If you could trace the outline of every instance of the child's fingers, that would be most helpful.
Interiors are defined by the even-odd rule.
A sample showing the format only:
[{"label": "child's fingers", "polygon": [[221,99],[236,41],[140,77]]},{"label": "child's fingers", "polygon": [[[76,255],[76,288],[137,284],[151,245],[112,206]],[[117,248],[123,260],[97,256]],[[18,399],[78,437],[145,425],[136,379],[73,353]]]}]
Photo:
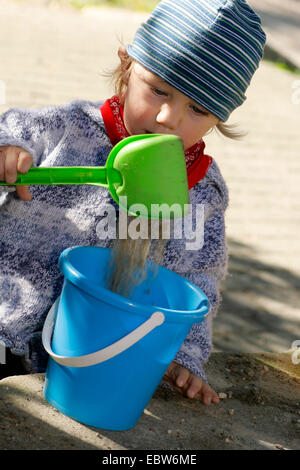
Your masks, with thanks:
[{"label": "child's fingers", "polygon": [[170,365],[165,375],[169,377],[169,378],[172,383],[173,387],[180,391],[180,392],[185,394],[186,391],[188,387],[188,380],[191,374],[189,370],[180,365],[174,361],[170,364]]},{"label": "child's fingers", "polygon": [[219,403],[219,398],[215,391],[206,383],[203,383],[203,385],[201,393],[204,404],[209,405],[212,403],[210,402]]},{"label": "child's fingers", "polygon": [[179,366],[174,368],[174,381],[175,381],[177,386],[182,388],[183,387],[185,386],[190,376],[190,371],[189,371],[186,369]]},{"label": "child's fingers", "polygon": [[0,181],[4,181],[5,179],[5,164],[4,166],[5,158],[5,152],[6,148],[2,147],[0,149]]},{"label": "child's fingers", "polygon": [[186,389],[186,395],[190,398],[200,398],[201,391],[204,384],[201,378],[200,377],[193,374],[191,374],[189,379],[187,391]]},{"label": "child's fingers", "polygon": [[219,403],[220,402],[220,398],[218,397],[217,393],[213,391],[212,401],[215,403]]},{"label": "child's fingers", "polygon": [[30,201],[32,198],[32,197],[28,188],[30,188],[26,185],[21,185],[23,186],[16,186],[16,191],[18,195],[22,200],[26,201]]},{"label": "child's fingers", "polygon": [[164,376],[164,380],[171,384],[173,388],[181,394],[186,396],[191,399],[198,399],[202,398],[203,403],[206,405],[210,405],[212,401],[214,403],[219,403],[219,398],[216,392],[205,382],[199,376],[192,373],[184,367],[173,361],[169,366]]},{"label": "child's fingers", "polygon": [[[33,163],[33,158],[28,152],[21,148],[15,147],[2,147],[0,150],[0,181],[5,181],[10,184],[14,184],[17,178],[17,173],[21,173],[24,174],[28,172]],[[18,195],[22,200],[26,201],[30,201],[32,197],[27,185],[21,186],[16,186],[16,190]]]},{"label": "child's fingers", "polygon": [[17,170],[18,172],[23,174],[27,173],[33,164],[33,158],[31,155],[31,154],[24,150],[21,150],[18,157],[17,166]]},{"label": "child's fingers", "polygon": [[5,154],[4,167],[4,174],[5,180],[7,183],[12,184],[16,181],[17,177],[17,163],[18,157],[20,150],[15,147],[7,147]]},{"label": "child's fingers", "polygon": [[209,397],[209,402],[219,403],[220,400],[218,394],[206,383],[204,383],[203,386],[202,391],[203,397]]},{"label": "child's fingers", "polygon": [[[33,158],[27,151],[23,150],[21,150],[18,158],[17,167],[17,171],[22,174],[24,174],[28,172],[28,171],[31,167],[33,163]],[[32,198],[28,185],[16,186],[16,190],[18,195],[22,200],[26,201],[30,201]]]}]

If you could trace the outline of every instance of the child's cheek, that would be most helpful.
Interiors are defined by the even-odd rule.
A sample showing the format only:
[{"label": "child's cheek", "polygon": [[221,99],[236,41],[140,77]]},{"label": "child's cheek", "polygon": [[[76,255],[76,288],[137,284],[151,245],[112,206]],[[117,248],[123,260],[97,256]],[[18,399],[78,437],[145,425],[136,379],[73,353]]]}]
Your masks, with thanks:
[{"label": "child's cheek", "polygon": [[140,125],[138,126],[141,126],[149,121],[151,116],[151,108],[143,106],[144,105],[140,104],[134,109],[134,115],[136,123]]}]

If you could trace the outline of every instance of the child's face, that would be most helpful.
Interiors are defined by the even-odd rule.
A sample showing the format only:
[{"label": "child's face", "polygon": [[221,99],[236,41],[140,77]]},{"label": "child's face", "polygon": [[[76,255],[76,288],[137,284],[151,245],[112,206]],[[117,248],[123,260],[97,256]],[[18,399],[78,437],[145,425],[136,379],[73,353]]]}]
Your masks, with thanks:
[{"label": "child's face", "polygon": [[124,123],[127,130],[130,135],[135,135],[149,133],[172,134],[182,138],[185,151],[201,139],[209,130],[219,122],[219,119],[213,115],[204,108],[139,64],[135,63],[127,83],[127,87],[124,98]]}]

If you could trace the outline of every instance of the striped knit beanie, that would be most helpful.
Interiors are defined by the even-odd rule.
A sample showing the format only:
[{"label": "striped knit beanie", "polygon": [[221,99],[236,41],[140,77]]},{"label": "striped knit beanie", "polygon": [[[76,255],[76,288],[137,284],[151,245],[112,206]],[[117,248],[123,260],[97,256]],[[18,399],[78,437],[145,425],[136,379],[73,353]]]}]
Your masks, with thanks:
[{"label": "striped knit beanie", "polygon": [[231,112],[245,101],[245,93],[262,57],[266,36],[261,27],[261,20],[245,0],[163,0],[156,7],[146,22],[141,25],[137,31],[132,45],[127,45],[127,51],[130,57],[215,115],[223,122],[227,120]]}]

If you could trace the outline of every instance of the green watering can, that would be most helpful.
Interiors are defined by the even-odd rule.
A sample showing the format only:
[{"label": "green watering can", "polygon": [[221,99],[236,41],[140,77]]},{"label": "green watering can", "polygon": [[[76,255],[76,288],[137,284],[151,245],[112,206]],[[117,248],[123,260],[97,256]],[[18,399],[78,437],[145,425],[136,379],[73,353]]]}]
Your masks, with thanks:
[{"label": "green watering can", "polygon": [[[120,141],[111,151],[104,167],[33,167],[25,174],[19,174],[15,183],[11,184],[0,182],[0,184],[9,186],[34,184],[41,185],[89,184],[108,188],[115,202],[130,214],[144,218],[163,218],[184,217],[188,211],[188,188],[186,166],[182,141],[178,136],[159,134],[148,134],[131,136]],[[162,203],[165,210],[158,211],[151,205],[159,205],[163,209]],[[168,207],[172,209],[168,211]]]}]

